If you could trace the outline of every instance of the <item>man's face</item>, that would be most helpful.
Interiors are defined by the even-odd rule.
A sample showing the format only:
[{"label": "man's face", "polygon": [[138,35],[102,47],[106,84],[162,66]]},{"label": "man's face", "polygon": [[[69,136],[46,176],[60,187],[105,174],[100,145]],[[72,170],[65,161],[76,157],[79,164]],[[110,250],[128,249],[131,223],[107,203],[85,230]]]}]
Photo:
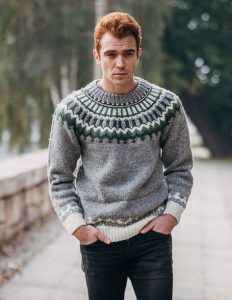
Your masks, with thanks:
[{"label": "man's face", "polygon": [[134,84],[134,80],[133,78],[139,58],[141,55],[141,48],[137,51],[135,38],[132,34],[121,39],[116,38],[112,34],[107,32],[102,37],[100,45],[101,45],[99,53],[94,48],[93,53],[97,63],[101,63],[102,75],[102,79],[103,85],[108,91],[120,93],[120,92],[124,93],[133,88]]}]

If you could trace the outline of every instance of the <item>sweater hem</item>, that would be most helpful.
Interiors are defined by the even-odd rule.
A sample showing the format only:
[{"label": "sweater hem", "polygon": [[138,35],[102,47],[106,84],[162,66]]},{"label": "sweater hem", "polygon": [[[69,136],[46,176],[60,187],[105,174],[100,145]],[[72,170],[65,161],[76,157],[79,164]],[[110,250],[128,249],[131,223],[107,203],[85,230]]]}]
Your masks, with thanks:
[{"label": "sweater hem", "polygon": [[150,221],[159,216],[158,214],[154,214],[154,215],[149,216],[139,221],[128,226],[120,227],[113,226],[101,225],[96,226],[96,228],[102,232],[105,235],[113,242],[122,241],[122,240],[126,240],[140,233],[141,229],[150,222]]}]

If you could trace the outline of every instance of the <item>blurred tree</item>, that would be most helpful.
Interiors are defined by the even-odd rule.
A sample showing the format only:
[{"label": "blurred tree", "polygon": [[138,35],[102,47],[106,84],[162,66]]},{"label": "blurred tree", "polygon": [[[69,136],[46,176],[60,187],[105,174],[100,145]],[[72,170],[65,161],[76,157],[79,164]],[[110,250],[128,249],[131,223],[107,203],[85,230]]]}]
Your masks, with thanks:
[{"label": "blurred tree", "polygon": [[168,16],[169,8],[167,5],[167,0],[159,0],[155,1],[147,0],[140,1],[126,0],[108,0],[109,11],[123,11],[132,14],[141,26],[142,30],[142,43],[143,53],[138,70],[138,74],[148,80],[150,80],[160,84],[162,83],[162,67],[161,63],[162,51],[162,37],[164,29],[164,18],[167,14]]},{"label": "blurred tree", "polygon": [[92,1],[57,0],[34,0],[30,1],[2,0],[0,4],[0,34],[2,42],[0,46],[0,79],[2,92],[0,110],[0,136],[7,127],[10,134],[9,147],[18,147],[21,152],[30,144],[32,128],[39,128],[39,144],[47,147],[49,130],[53,108],[63,98],[71,91],[84,84],[92,78],[92,61],[91,57],[92,37],[92,29],[94,25],[94,7]]},{"label": "blurred tree", "polygon": [[[94,2],[95,20],[95,24],[107,13],[108,9],[108,0],[93,0]],[[100,78],[101,76],[101,69],[100,65],[95,63],[95,59],[93,56],[93,61],[94,61],[93,65],[94,69],[94,79]]]},{"label": "blurred tree", "polygon": [[232,112],[232,62],[231,58],[232,48],[232,0],[176,0],[168,2],[172,12],[166,18],[166,28],[163,40],[163,73],[164,81],[169,88],[177,92],[181,97],[186,109],[192,120],[196,125],[202,135],[206,145],[211,151],[213,156],[232,156],[232,120],[231,116]]},{"label": "blurred tree", "polygon": [[[0,115],[0,138],[7,128],[10,134],[10,146],[25,151],[32,139],[42,146],[47,146],[52,112],[57,103],[72,90],[82,86],[93,78],[93,61],[91,53],[96,4],[101,2],[110,11],[123,11],[131,13],[142,26],[143,36],[142,44],[143,50],[143,56],[139,66],[138,75],[169,88],[179,94],[192,121],[196,124],[209,148],[214,156],[231,155],[232,149],[232,120],[230,116],[232,111],[231,90],[231,19],[232,9],[231,0],[214,0],[210,1],[176,0],[155,1],[149,0],[138,1],[126,0],[91,0],[87,1],[81,0],[30,0],[17,1],[13,0],[1,0],[0,5],[0,35],[2,43],[0,45],[0,84],[1,92]],[[40,134],[32,136],[33,128]]]}]

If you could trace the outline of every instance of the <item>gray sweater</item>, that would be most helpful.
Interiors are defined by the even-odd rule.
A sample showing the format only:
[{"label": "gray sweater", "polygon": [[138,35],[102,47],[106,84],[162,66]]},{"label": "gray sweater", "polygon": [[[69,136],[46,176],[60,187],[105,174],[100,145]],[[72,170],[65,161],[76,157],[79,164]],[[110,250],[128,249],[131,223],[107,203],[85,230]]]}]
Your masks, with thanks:
[{"label": "gray sweater", "polygon": [[146,224],[156,217],[163,214],[171,214],[179,221],[190,194],[193,182],[191,172],[193,161],[184,109],[180,100],[177,95],[165,89],[150,83],[139,77],[135,77],[138,83],[134,90],[126,94],[110,94],[101,88],[97,79],[85,87],[70,94],[58,104],[53,115],[49,144],[48,172],[49,186],[49,192],[54,209],[65,228],[72,234],[79,226],[87,224],[94,226],[106,235],[113,241],[125,240],[139,233]]}]

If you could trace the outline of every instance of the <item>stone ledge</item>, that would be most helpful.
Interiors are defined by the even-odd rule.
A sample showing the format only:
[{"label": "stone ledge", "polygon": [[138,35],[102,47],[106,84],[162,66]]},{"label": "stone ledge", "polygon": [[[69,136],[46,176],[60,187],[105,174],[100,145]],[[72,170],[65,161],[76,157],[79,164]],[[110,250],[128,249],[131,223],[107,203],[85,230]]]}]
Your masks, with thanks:
[{"label": "stone ledge", "polygon": [[20,155],[14,158],[6,159],[0,162],[0,168],[1,172],[0,179],[0,244],[9,241],[26,228],[30,227],[35,222],[39,219],[47,217],[53,210],[48,191],[47,162],[48,151],[46,148],[45,150],[41,150],[35,153]]},{"label": "stone ledge", "polygon": [[16,157],[7,159],[0,161],[0,168],[1,172],[0,177],[0,199],[8,197],[21,191],[26,190],[42,182],[47,180],[47,159],[48,151],[47,149],[41,150],[35,153],[20,155]]}]

